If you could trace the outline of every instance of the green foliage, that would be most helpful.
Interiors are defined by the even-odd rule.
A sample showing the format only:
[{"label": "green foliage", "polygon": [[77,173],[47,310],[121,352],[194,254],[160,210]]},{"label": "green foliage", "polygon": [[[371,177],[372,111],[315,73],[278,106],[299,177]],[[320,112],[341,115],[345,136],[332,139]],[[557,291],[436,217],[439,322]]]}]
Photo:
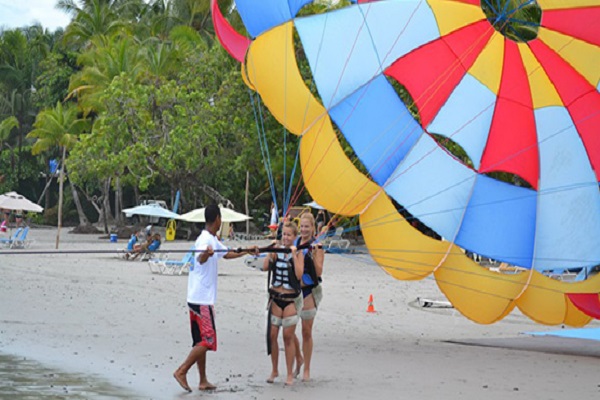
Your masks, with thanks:
[{"label": "green foliage", "polygon": [[[37,199],[43,187],[40,188],[39,181],[40,171],[45,171],[42,157],[36,157],[31,154],[31,146],[23,146],[20,156],[18,152],[4,151],[0,152],[0,193],[4,193],[8,191],[17,191],[29,198],[33,198]],[[21,162],[20,168],[16,168],[19,157]]]},{"label": "green foliage", "polygon": [[78,69],[76,65],[76,54],[71,52],[67,53],[57,52],[52,52],[38,65],[38,70],[39,74],[34,84],[36,91],[34,98],[34,104],[36,108],[40,109],[53,107],[58,102],[64,101],[68,94],[69,81],[71,77]]},{"label": "green foliage", "polygon": [[497,2],[490,2],[483,0],[481,3],[481,7],[490,23],[498,31],[508,38],[516,42],[525,42],[536,39],[541,21],[542,11],[536,1],[530,2],[522,0],[501,0]]}]

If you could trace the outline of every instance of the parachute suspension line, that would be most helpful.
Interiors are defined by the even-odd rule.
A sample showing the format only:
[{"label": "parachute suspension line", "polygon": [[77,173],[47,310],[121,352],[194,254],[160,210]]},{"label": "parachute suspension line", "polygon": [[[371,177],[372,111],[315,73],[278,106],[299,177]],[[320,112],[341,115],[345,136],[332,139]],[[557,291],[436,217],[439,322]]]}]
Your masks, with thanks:
[{"label": "parachute suspension line", "polygon": [[[291,197],[291,205],[296,204],[296,203],[305,189],[305,180],[303,176],[302,179],[299,179],[293,194]],[[322,30],[321,38],[316,55],[315,62],[315,73],[318,66],[326,29]],[[307,98],[303,119],[303,127],[306,122],[310,104],[310,100],[311,99]],[[307,156],[307,160],[311,159],[316,142],[314,142]],[[329,13],[325,13],[324,27],[326,27],[328,22]],[[296,163],[299,157],[299,151],[301,147],[299,142],[298,148],[298,152],[296,156]],[[300,137],[300,143],[303,137],[303,133]]]},{"label": "parachute suspension line", "polygon": [[256,124],[262,160],[267,174],[271,195],[276,211],[277,209],[277,200],[276,191],[268,148],[268,144],[264,127],[264,122],[260,105],[260,97],[255,102],[253,92],[249,88],[248,90],[250,99],[252,106]]},{"label": "parachute suspension line", "polygon": [[[287,195],[288,193],[287,201],[286,205],[287,203],[288,208],[294,205],[298,198],[297,197],[293,199],[292,198],[292,193],[293,179],[296,173],[296,169],[298,164],[300,148],[300,146],[298,146],[292,171],[290,177],[288,189]],[[301,179],[298,180],[301,181]]]},{"label": "parachute suspension line", "polygon": [[[282,191],[283,211],[282,215],[286,216],[289,208],[287,192],[286,191],[287,150],[287,137],[288,133],[287,128],[286,129],[288,105],[286,100],[284,103],[284,113],[283,117],[284,123],[282,124],[283,132],[283,168]],[[287,98],[287,80],[284,83],[284,98]],[[287,57],[285,57],[284,66],[284,71],[287,71],[288,69]],[[288,47],[288,41],[285,41],[285,49],[286,55],[290,50]],[[290,180],[292,179],[290,176]]]},{"label": "parachute suspension line", "polygon": [[[363,24],[366,28],[366,31],[373,47],[373,49],[376,49],[377,47],[374,40],[373,39],[370,27],[367,23],[367,16],[370,10],[371,5],[370,4],[365,15],[363,11],[362,7],[358,7],[358,8],[360,12],[363,16]],[[375,53],[378,61],[379,67],[379,71],[383,73],[383,65],[378,52],[376,51]],[[397,36],[397,39],[400,35],[401,37],[402,32]],[[419,7],[417,5],[417,7],[415,9]],[[410,22],[410,17],[409,20]]]}]

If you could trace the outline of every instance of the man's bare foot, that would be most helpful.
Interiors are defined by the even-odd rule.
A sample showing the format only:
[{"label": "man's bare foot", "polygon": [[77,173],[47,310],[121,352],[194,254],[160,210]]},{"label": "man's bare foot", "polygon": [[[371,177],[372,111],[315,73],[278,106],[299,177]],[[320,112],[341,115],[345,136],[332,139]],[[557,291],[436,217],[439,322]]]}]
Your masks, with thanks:
[{"label": "man's bare foot", "polygon": [[272,372],[270,376],[266,381],[268,383],[274,383],[276,377],[277,379],[278,375],[278,372]]},{"label": "man's bare foot", "polygon": [[296,364],[296,368],[294,373],[294,377],[296,378],[300,375],[300,371],[302,367],[304,359],[300,359],[299,362],[297,359]]},{"label": "man's bare foot", "polygon": [[187,378],[185,374],[178,369],[173,374],[173,376],[182,388],[188,392],[192,392],[192,390],[189,386],[187,382]]},{"label": "man's bare foot", "polygon": [[200,383],[199,388],[199,390],[204,391],[214,390],[217,388],[216,385],[214,385],[207,381],[208,382],[204,382]]}]

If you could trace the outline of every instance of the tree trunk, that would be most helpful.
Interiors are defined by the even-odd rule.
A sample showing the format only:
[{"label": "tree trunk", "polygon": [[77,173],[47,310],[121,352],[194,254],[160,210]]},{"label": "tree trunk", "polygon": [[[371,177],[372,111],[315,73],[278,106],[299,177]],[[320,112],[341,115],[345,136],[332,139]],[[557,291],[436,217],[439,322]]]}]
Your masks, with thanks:
[{"label": "tree trunk", "polygon": [[110,203],[110,192],[111,178],[108,178],[105,182],[103,188],[103,203],[102,207],[103,209],[104,223],[105,233],[109,233],[108,225],[110,221],[114,223],[114,219],[112,217]]},{"label": "tree trunk", "polygon": [[115,221],[117,225],[118,226],[122,225],[122,217],[120,212],[119,201],[119,200],[121,196],[121,188],[120,179],[118,176],[115,181],[115,194],[114,203]]},{"label": "tree trunk", "polygon": [[62,209],[63,197],[64,175],[64,168],[66,156],[66,147],[63,147],[61,166],[60,172],[59,183],[59,193],[58,216],[58,226],[56,240],[55,248],[58,249],[59,247],[60,233],[62,225]]},{"label": "tree trunk", "polygon": [[[248,170],[247,171],[246,177],[245,198],[245,211],[246,215],[250,215],[249,210],[249,206],[248,202],[249,198],[249,184],[250,174]],[[248,219],[246,222],[246,233],[248,236],[250,229],[250,223]]]},{"label": "tree trunk", "polygon": [[71,180],[69,180],[73,198],[78,214],[80,227],[81,226],[89,226],[90,224],[83,210],[79,196],[75,186]]}]

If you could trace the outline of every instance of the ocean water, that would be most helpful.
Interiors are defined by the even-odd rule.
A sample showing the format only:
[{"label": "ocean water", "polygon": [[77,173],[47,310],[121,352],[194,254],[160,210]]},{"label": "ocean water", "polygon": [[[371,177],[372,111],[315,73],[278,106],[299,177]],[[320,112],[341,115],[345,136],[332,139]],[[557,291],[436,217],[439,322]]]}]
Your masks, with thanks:
[{"label": "ocean water", "polygon": [[90,399],[94,400],[115,399],[135,399],[140,397],[124,388],[117,387],[98,378],[77,374],[68,373],[47,367],[33,360],[4,354],[0,354],[0,399],[14,399],[18,400],[29,399]]}]

